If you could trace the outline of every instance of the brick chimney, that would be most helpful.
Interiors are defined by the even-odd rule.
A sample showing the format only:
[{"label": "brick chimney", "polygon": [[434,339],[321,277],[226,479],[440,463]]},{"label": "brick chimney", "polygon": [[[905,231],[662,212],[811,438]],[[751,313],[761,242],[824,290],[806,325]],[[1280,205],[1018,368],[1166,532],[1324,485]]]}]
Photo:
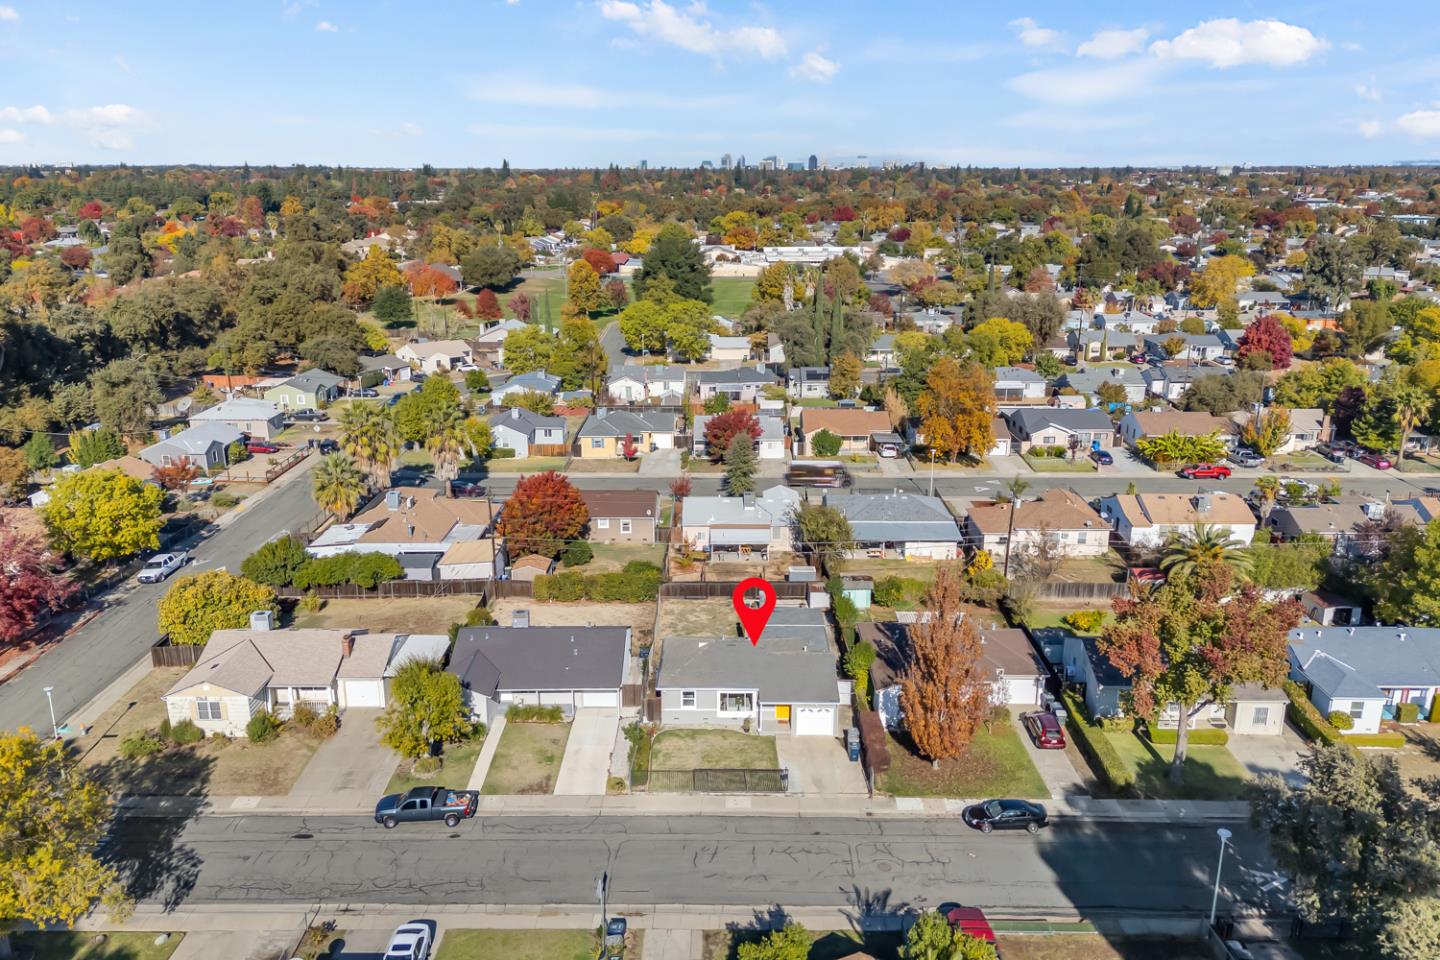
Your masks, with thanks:
[{"label": "brick chimney", "polygon": [[341,639],[341,651],[342,659],[348,658],[353,654],[355,639],[352,634],[345,634]]}]

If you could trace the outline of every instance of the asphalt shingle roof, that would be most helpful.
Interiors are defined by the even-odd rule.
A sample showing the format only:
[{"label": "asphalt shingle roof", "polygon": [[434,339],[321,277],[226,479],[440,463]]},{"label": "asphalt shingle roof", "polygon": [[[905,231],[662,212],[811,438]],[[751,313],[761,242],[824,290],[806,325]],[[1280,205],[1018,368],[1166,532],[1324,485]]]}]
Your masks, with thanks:
[{"label": "asphalt shingle roof", "polygon": [[622,686],[628,653],[629,629],[621,627],[477,627],[459,629],[448,672],[455,673],[470,690],[493,699],[499,691],[582,690],[614,690]]}]

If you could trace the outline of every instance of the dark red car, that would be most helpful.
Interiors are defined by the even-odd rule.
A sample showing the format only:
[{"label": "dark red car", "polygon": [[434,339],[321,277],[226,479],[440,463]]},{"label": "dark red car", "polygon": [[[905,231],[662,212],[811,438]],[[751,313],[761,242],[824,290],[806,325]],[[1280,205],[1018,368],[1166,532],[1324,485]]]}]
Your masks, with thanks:
[{"label": "dark red car", "polygon": [[253,454],[270,454],[279,452],[281,448],[276,444],[266,441],[252,440],[246,442],[246,450]]},{"label": "dark red car", "polygon": [[1191,466],[1181,470],[1178,475],[1187,479],[1228,479],[1231,475],[1231,470],[1223,465],[1205,463]]},{"label": "dark red car", "polygon": [[1066,744],[1064,733],[1058,718],[1051,712],[1032,712],[1022,715],[1022,723],[1037,748],[1042,749],[1063,749]]},{"label": "dark red car", "polygon": [[[962,906],[951,904],[942,904],[940,910],[952,929],[958,929],[964,933],[993,945],[997,944],[995,933],[984,913],[979,908]],[[996,956],[998,960],[1000,952],[996,945]]]},{"label": "dark red car", "polygon": [[1376,469],[1383,470],[1387,470],[1392,468],[1393,464],[1389,458],[1379,454],[1373,453],[1365,453],[1358,457],[1359,462]]}]

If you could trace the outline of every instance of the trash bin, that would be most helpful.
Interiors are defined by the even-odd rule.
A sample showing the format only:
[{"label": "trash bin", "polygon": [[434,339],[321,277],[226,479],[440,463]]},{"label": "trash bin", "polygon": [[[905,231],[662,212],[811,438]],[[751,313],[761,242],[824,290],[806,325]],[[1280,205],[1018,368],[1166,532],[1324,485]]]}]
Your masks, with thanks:
[{"label": "trash bin", "polygon": [[608,921],[605,930],[604,956],[613,960],[623,957],[625,949],[625,936],[627,928],[627,921],[623,918],[613,918]]},{"label": "trash bin", "polygon": [[858,762],[860,759],[860,736],[858,728],[852,727],[846,730],[845,742],[847,751],[849,758],[852,762]]}]

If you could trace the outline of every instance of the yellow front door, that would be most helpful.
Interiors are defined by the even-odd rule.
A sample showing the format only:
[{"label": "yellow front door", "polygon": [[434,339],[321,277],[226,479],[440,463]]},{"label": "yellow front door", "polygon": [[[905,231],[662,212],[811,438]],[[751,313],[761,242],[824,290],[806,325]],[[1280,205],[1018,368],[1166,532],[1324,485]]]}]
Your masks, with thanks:
[{"label": "yellow front door", "polygon": [[791,709],[791,705],[777,705],[775,709],[777,722],[782,725],[788,725],[790,721]]}]

